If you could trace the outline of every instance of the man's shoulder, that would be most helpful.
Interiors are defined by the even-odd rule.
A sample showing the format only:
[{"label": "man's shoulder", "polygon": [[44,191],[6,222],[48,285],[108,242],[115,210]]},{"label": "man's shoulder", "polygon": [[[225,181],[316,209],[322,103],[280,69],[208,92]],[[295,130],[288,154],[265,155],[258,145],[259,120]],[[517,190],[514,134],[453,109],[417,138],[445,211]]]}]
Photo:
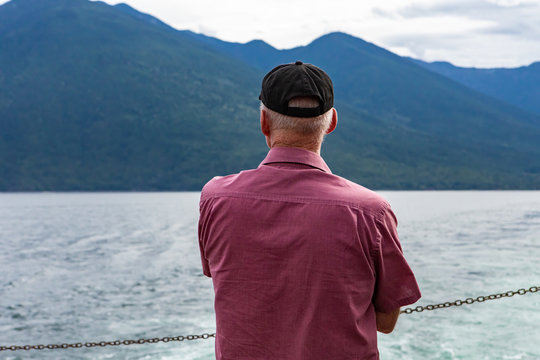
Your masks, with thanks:
[{"label": "man's shoulder", "polygon": [[341,200],[351,204],[351,206],[360,208],[361,209],[375,214],[379,214],[383,215],[390,207],[388,201],[380,194],[366,187],[345,178],[336,175],[332,175],[335,179],[335,185],[338,190],[337,195]]},{"label": "man's shoulder", "polygon": [[231,175],[221,176],[216,176],[214,177],[206,183],[202,189],[202,195],[209,195],[221,190],[224,187],[222,186],[228,182],[229,182],[235,178],[238,174],[229,174]]},{"label": "man's shoulder", "polygon": [[223,176],[216,176],[206,183],[203,188],[201,192],[201,198],[205,198],[215,196],[225,192],[230,191],[233,186],[237,182],[239,177],[251,173],[254,169],[249,170],[245,170],[239,173],[232,174]]},{"label": "man's shoulder", "polygon": [[217,176],[206,183],[202,190],[201,200],[241,193],[245,195],[255,193],[259,199],[266,195],[287,201],[291,200],[321,203],[340,204],[368,212],[376,216],[383,215],[391,207],[385,198],[376,192],[352,181],[334,174],[322,172],[315,172],[308,176],[298,176],[299,181],[293,182],[285,177],[278,179],[274,177],[270,178],[271,174],[261,174],[259,169],[250,169],[234,174],[223,176]]}]

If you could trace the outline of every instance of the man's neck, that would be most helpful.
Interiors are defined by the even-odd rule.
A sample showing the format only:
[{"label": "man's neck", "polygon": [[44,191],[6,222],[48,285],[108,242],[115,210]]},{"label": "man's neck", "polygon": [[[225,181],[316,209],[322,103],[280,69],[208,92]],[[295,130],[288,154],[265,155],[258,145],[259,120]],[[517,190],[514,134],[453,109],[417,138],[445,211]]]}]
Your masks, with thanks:
[{"label": "man's neck", "polygon": [[322,140],[314,139],[316,138],[309,139],[304,136],[297,136],[289,134],[279,134],[279,133],[272,136],[269,143],[270,148],[277,147],[290,147],[299,148],[307,150],[314,152],[319,155],[320,155],[321,146]]}]

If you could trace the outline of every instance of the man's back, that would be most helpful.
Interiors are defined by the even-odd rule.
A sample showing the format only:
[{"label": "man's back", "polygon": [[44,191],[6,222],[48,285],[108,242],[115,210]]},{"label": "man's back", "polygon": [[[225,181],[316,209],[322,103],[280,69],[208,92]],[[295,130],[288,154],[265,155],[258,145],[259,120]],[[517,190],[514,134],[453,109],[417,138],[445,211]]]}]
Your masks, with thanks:
[{"label": "man's back", "polygon": [[401,306],[415,302],[420,296],[413,274],[403,257],[397,236],[395,218],[387,202],[372,191],[332,174],[320,156],[310,151],[296,148],[274,147],[258,169],[212,180],[204,187],[201,199],[201,215],[199,235],[204,272],[213,278],[217,324],[216,359],[377,359],[375,312],[389,312]]}]

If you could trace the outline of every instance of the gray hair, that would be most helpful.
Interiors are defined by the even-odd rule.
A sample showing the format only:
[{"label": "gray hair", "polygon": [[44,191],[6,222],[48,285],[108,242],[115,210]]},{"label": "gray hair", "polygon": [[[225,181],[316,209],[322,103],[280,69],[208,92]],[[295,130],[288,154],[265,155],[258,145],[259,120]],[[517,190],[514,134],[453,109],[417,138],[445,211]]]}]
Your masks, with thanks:
[{"label": "gray hair", "polygon": [[[265,110],[269,121],[269,125],[272,130],[289,130],[304,135],[319,135],[328,129],[332,120],[332,109],[323,114],[316,117],[308,118],[294,117],[281,114],[274,111],[268,108],[261,102],[260,107],[261,110]],[[319,106],[318,100],[308,97],[298,97],[290,100],[288,105],[291,107],[303,107],[310,108]]]}]

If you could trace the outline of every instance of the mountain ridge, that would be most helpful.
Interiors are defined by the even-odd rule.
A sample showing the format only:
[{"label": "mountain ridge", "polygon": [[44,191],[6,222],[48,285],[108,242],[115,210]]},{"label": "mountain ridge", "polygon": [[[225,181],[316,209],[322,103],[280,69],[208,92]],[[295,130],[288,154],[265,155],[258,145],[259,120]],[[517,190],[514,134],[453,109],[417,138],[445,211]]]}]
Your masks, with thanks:
[{"label": "mountain ridge", "polygon": [[477,91],[493,97],[533,113],[540,115],[540,61],[533,62],[530,65],[513,68],[475,68],[459,67],[445,61],[427,62],[415,59],[409,59],[413,62]]}]

